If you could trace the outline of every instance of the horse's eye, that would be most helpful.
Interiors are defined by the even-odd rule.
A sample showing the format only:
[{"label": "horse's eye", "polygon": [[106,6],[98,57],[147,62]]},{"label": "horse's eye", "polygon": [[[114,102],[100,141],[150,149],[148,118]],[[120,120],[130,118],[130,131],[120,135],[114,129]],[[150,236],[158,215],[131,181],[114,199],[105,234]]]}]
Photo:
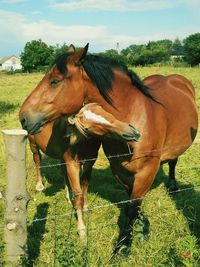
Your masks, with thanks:
[{"label": "horse's eye", "polygon": [[52,79],[50,82],[51,85],[54,86],[60,83],[60,80],[56,79]]}]

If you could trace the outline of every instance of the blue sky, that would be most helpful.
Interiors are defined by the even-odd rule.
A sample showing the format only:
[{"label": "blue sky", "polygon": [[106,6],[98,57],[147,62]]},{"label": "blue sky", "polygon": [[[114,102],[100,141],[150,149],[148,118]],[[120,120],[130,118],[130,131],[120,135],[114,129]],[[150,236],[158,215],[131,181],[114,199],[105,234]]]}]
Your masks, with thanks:
[{"label": "blue sky", "polygon": [[137,44],[146,43],[150,40],[158,40],[167,38],[173,40],[177,37],[182,40],[189,35],[200,31],[200,0],[99,0],[70,0],[66,1],[62,0],[0,0],[0,56],[11,55],[15,54],[19,55],[23,49],[26,42],[35,39],[41,39],[49,45],[63,44],[64,42],[68,44],[72,43],[76,46],[84,46],[88,41],[90,44],[90,52],[104,51],[108,49],[115,48],[118,42],[120,50],[132,44]]}]

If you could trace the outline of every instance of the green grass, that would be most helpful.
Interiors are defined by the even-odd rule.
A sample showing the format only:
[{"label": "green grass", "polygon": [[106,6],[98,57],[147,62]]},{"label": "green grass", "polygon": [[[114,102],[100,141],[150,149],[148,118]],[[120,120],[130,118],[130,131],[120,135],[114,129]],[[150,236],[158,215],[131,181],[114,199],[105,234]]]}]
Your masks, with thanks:
[{"label": "green grass", "polygon": [[[123,204],[120,209],[118,205],[105,206],[128,198],[123,189],[114,179],[109,168],[109,165],[101,150],[93,172],[89,195],[89,205],[92,211],[84,215],[88,230],[88,241],[87,246],[81,245],[76,229],[76,219],[71,214],[72,209],[65,199],[62,173],[59,167],[46,168],[42,169],[45,185],[45,191],[40,194],[35,194],[35,171],[30,150],[27,145],[27,188],[34,201],[30,201],[28,208],[28,249],[30,260],[34,266],[76,266],[120,266],[124,267],[133,266],[137,267],[178,266],[200,266],[200,250],[199,246],[200,236],[200,157],[199,153],[200,145],[200,136],[198,132],[197,140],[187,152],[180,157],[176,172],[179,188],[185,190],[173,196],[167,193],[165,185],[168,173],[167,166],[162,166],[152,188],[144,199],[142,206],[143,211],[150,221],[150,234],[148,240],[142,241],[138,222],[134,227],[134,236],[129,257],[119,256],[111,258],[112,251],[117,242],[120,221],[123,217]],[[10,75],[0,74],[0,129],[8,129],[19,128],[18,113],[21,103],[42,77],[42,74],[19,75],[21,74]],[[175,73],[182,74],[192,81],[196,89],[198,108],[200,108],[200,88],[199,69],[195,68],[145,67],[134,69],[141,77],[156,73],[166,74]],[[2,137],[0,135],[0,191],[4,190],[6,183],[6,164],[4,147]],[[4,205],[0,200],[0,266],[3,265],[3,221]],[[57,161],[44,156],[42,165],[53,164]],[[38,221],[38,219],[46,217],[46,220]],[[106,205],[101,208],[95,207]]]}]

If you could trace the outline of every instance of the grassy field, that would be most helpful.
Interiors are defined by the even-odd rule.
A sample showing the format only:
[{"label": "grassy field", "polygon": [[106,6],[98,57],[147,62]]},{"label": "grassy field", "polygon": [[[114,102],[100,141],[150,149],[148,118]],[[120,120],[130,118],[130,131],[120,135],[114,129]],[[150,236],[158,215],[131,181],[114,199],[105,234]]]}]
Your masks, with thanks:
[{"label": "grassy field", "polygon": [[[186,266],[200,266],[200,153],[200,135],[199,132],[196,141],[184,155],[180,157],[176,173],[179,187],[182,191],[172,196],[167,193],[165,185],[168,172],[167,166],[162,166],[152,188],[143,200],[142,210],[150,222],[150,234],[148,240],[142,242],[139,223],[134,226],[134,236],[130,255],[111,258],[112,252],[116,244],[119,232],[119,218],[123,216],[123,205],[111,205],[109,204],[128,199],[123,189],[113,178],[106,159],[101,150],[93,172],[93,178],[90,186],[89,199],[89,205],[92,210],[84,215],[88,231],[88,241],[86,246],[80,243],[76,230],[76,220],[71,214],[72,209],[65,199],[62,173],[59,166],[48,168],[42,168],[45,186],[44,192],[40,194],[35,193],[35,171],[30,150],[27,145],[27,184],[28,192],[34,200],[29,202],[28,209],[28,246],[29,262],[24,266],[57,266],[75,267],[84,266],[98,267],[105,266],[135,267]],[[19,128],[18,113],[21,103],[42,77],[42,74],[32,74],[24,75],[20,74],[10,75],[0,74],[0,129],[8,129]],[[200,88],[199,69],[195,68],[146,67],[134,69],[142,77],[157,73],[166,74],[177,73],[182,74],[192,81],[196,89],[198,107],[200,111]],[[0,134],[0,191],[5,190],[6,180],[5,154],[2,136]],[[3,201],[0,200],[0,266],[3,266]],[[44,155],[42,165],[49,165],[58,162],[45,156]],[[47,218],[42,220],[39,218]]]}]

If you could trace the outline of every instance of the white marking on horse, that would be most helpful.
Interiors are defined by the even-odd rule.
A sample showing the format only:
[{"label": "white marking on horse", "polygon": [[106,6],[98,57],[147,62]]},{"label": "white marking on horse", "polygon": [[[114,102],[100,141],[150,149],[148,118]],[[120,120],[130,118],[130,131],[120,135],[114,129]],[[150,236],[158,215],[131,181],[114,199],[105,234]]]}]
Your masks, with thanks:
[{"label": "white marking on horse", "polygon": [[112,124],[111,123],[103,117],[94,113],[89,110],[85,110],[83,113],[86,119],[87,119],[97,122],[108,125]]}]

